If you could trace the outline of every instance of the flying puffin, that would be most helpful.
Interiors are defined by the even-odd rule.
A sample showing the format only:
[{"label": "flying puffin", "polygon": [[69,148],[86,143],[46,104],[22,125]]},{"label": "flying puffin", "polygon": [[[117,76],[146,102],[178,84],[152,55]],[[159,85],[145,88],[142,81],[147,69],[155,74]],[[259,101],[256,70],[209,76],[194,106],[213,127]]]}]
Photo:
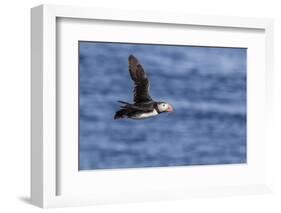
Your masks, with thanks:
[{"label": "flying puffin", "polygon": [[157,102],[152,99],[149,94],[149,80],[142,66],[139,62],[137,58],[132,55],[130,55],[128,59],[129,67],[129,71],[131,78],[134,82],[134,102],[133,104],[122,101],[117,101],[123,105],[119,107],[122,108],[115,113],[114,119],[128,118],[133,119],[143,119],[152,117],[160,114],[166,112],[173,112],[173,107],[169,103],[163,102]]}]

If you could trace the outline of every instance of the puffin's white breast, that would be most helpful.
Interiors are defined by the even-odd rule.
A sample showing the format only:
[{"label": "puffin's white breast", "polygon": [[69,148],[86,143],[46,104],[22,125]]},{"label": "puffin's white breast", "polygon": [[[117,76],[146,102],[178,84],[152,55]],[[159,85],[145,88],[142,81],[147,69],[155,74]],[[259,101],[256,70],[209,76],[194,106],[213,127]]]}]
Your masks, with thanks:
[{"label": "puffin's white breast", "polygon": [[140,113],[135,116],[131,117],[133,119],[143,119],[151,117],[158,115],[158,113],[155,109],[151,112],[144,113]]}]

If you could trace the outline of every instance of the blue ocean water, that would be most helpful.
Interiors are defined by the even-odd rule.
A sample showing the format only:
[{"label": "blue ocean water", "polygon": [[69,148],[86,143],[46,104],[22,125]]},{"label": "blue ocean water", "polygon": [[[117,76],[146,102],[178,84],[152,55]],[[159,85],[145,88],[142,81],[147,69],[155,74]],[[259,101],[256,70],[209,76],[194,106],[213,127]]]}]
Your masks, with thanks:
[{"label": "blue ocean water", "polygon": [[[79,120],[80,124],[79,135],[79,164],[80,170],[151,167],[194,165],[229,164],[246,163],[246,64],[247,50],[243,48],[226,48],[156,45],[110,43],[94,42],[79,42],[79,78],[80,99]],[[133,85],[128,72],[128,57],[131,53],[136,56],[142,64],[150,79],[150,95],[154,100],[170,102],[175,110],[173,113],[164,113],[151,119],[139,120],[113,119],[115,112],[119,107],[117,100],[132,102],[133,96]]]}]

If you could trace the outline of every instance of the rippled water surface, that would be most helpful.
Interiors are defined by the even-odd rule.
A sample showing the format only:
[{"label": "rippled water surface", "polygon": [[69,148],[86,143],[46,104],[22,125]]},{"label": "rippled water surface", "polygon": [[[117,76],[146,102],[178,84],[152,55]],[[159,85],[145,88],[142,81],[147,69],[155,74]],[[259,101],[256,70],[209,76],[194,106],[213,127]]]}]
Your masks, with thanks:
[{"label": "rippled water surface", "polygon": [[[120,168],[127,168],[218,164],[246,163],[246,49],[238,48],[219,48],[158,45],[145,45],[110,43],[79,42],[80,108],[79,165],[81,170]],[[150,79],[150,94],[154,100],[170,102],[176,110],[172,113],[164,113],[156,117],[144,120],[113,120],[114,112],[120,108],[116,100],[122,100],[132,102],[133,96],[133,85],[128,72],[128,57],[131,54],[135,55],[142,64]]]}]

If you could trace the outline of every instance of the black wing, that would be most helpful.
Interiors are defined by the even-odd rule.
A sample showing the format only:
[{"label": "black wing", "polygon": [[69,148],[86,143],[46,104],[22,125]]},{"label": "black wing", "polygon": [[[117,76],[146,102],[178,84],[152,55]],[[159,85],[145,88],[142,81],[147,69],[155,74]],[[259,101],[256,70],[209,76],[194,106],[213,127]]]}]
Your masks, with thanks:
[{"label": "black wing", "polygon": [[117,101],[120,103],[125,104],[122,106],[120,106],[120,108],[127,109],[132,109],[145,112],[150,112],[154,110],[154,102],[151,101],[151,102],[140,103],[132,104],[122,101]]},{"label": "black wing", "polygon": [[153,101],[149,94],[149,81],[147,76],[140,63],[139,63],[137,58],[132,55],[130,55],[128,59],[129,63],[129,69],[130,75],[135,84],[134,93],[134,102],[137,103]]}]

